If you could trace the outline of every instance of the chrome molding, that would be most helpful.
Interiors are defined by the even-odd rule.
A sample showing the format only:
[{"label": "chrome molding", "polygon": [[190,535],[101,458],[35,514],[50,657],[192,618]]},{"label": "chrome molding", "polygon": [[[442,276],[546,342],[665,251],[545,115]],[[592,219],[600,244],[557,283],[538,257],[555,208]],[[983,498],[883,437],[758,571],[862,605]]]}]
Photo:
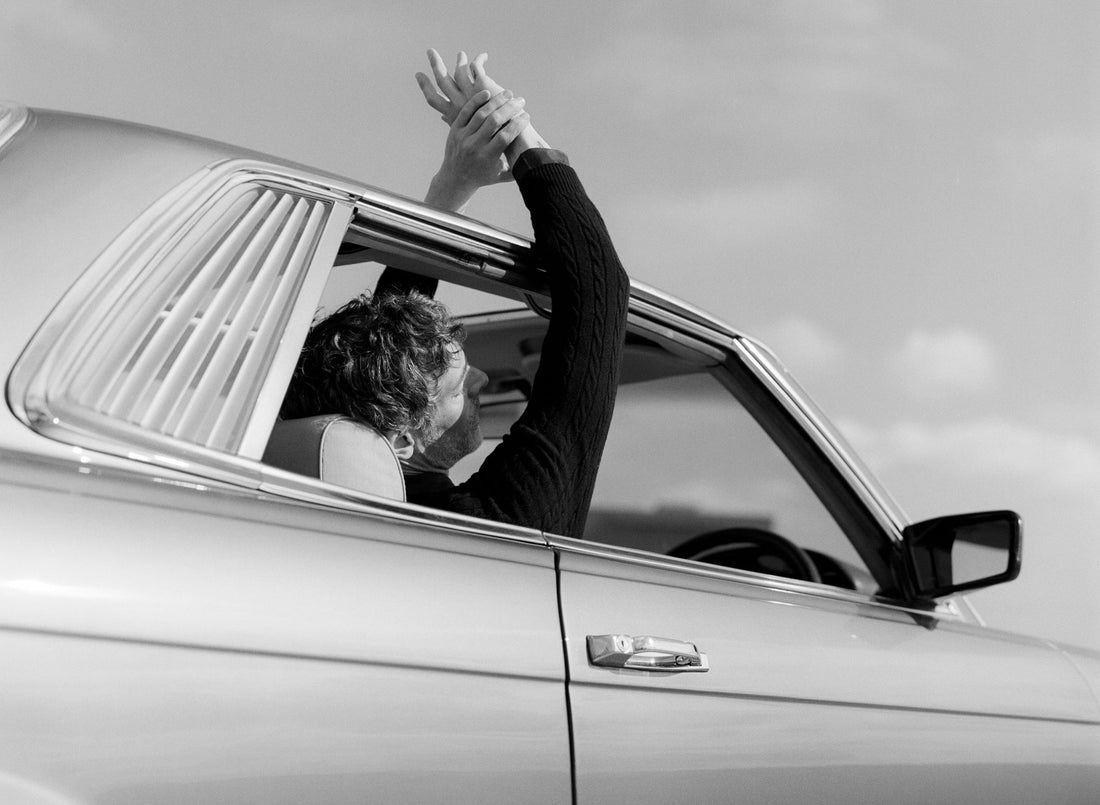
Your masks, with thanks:
[{"label": "chrome molding", "polygon": [[953,622],[966,622],[957,613],[944,610],[933,611],[909,607],[903,602],[878,598],[867,594],[819,583],[780,577],[714,565],[628,548],[549,535],[548,545],[556,551],[638,566],[664,572],[671,572],[681,576],[703,578],[748,585],[766,597],[769,592],[801,596],[885,609],[895,612]]},{"label": "chrome molding", "polygon": [[373,496],[356,490],[335,486],[316,479],[265,465],[256,465],[255,469],[261,476],[259,491],[276,496],[288,505],[319,505],[326,508],[381,517],[397,522],[446,528],[449,532],[497,540],[503,540],[549,548],[549,542],[543,533],[531,528],[492,521],[410,503]]},{"label": "chrome molding", "polygon": [[455,213],[444,211],[405,197],[368,186],[348,184],[347,188],[359,203],[360,211],[370,216],[378,216],[378,220],[393,223],[408,228],[414,232],[428,232],[449,233],[463,239],[472,239],[509,260],[517,259],[521,262],[529,262],[532,245],[530,240],[522,236]]},{"label": "chrome molding", "polygon": [[718,338],[721,343],[729,343],[734,339],[746,336],[742,332],[730,327],[718,318],[685,301],[638,280],[631,279],[632,309],[637,308],[638,312],[649,314],[699,334],[704,334],[711,339]]},{"label": "chrome molding", "polygon": [[751,339],[743,338],[737,341],[737,351],[754,372],[772,391],[788,412],[792,414],[848,482],[883,529],[895,543],[901,541],[901,532],[907,521],[897,505],[873,480],[871,475],[809,397],[761,346]]},{"label": "chrome molding", "polygon": [[12,102],[0,101],[0,154],[7,146],[28,123],[31,119],[31,114],[25,106]]}]

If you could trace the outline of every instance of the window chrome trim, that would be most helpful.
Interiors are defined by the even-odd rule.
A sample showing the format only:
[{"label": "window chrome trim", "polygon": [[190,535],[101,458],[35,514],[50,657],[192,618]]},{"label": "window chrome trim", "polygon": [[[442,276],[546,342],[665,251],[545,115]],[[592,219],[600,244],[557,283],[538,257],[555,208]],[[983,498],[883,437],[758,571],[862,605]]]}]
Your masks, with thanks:
[{"label": "window chrome trim", "polygon": [[[463,275],[469,277],[475,286],[480,282],[488,281],[513,289],[512,297],[518,299],[530,294],[549,297],[548,285],[544,274],[533,263],[530,243],[519,239],[505,243],[484,234],[484,225],[459,230],[460,221],[448,220],[441,213],[437,216],[407,214],[381,206],[362,202],[356,205],[356,215],[347,232],[351,240],[414,260],[419,264],[451,275],[450,282],[460,282]],[[428,212],[426,207],[413,212]]]},{"label": "window chrome trim", "polygon": [[0,155],[14,139],[18,133],[28,126],[33,118],[32,113],[24,105],[14,102],[0,101]]},{"label": "window chrome trim", "polygon": [[664,572],[671,572],[681,576],[703,578],[748,585],[757,590],[799,595],[812,599],[819,599],[880,608],[912,616],[963,623],[971,622],[958,613],[941,608],[930,610],[908,606],[904,601],[890,599],[824,584],[702,563],[645,551],[591,541],[585,541],[554,535],[548,535],[548,545],[556,551],[613,562],[619,562]]},{"label": "window chrome trim", "polygon": [[902,539],[901,533],[907,521],[897,505],[876,482],[843,439],[827,421],[821,411],[769,353],[751,338],[743,337],[736,340],[735,349],[752,371],[772,392],[788,412],[793,415],[846,480],[886,534],[897,545]]},{"label": "window chrome trim", "polygon": [[699,308],[639,280],[631,279],[632,309],[636,307],[638,311],[666,320],[692,332],[707,335],[710,340],[718,339],[718,343],[728,345],[734,339],[746,335]]},{"label": "window chrome trim", "polygon": [[342,487],[267,465],[257,464],[256,468],[260,476],[259,490],[292,505],[311,505],[417,525],[443,528],[454,533],[509,541],[549,548],[549,543],[545,535],[536,529],[493,521],[424,506],[405,501],[380,497],[356,490]]}]

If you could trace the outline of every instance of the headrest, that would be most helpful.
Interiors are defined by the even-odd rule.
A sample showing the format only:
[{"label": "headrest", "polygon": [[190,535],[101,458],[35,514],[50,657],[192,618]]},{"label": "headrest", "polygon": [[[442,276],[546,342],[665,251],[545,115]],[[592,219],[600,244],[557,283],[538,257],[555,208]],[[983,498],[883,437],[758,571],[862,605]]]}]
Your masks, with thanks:
[{"label": "headrest", "polygon": [[405,486],[400,463],[389,441],[371,426],[341,414],[329,414],[312,417],[276,421],[263,457],[264,462],[289,471],[317,478],[325,482],[380,496],[401,500],[405,500]]}]

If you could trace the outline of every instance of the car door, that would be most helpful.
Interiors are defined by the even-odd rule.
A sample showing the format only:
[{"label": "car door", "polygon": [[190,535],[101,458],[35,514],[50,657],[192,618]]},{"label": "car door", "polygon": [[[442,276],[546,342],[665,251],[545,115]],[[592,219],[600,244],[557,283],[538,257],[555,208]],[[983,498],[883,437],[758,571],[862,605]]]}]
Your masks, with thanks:
[{"label": "car door", "polygon": [[[555,537],[568,671],[577,801],[806,802],[1084,802],[1100,788],[1097,703],[1070,664],[1044,643],[967,624],[949,605],[932,610],[884,597],[889,588],[890,521],[852,470],[827,451],[808,409],[759,349],[733,338],[706,373],[669,375],[647,394],[622,387],[585,541]],[[735,544],[749,529],[774,531],[810,549],[821,572],[819,582],[727,566],[668,556],[697,533],[726,533]]]},{"label": "car door", "polygon": [[411,512],[352,504],[343,513],[165,475],[150,476],[107,467],[94,456],[81,466],[8,455],[0,459],[0,505],[7,514],[0,535],[0,757],[0,802],[347,803],[370,801],[568,802],[570,777],[563,676],[552,556],[536,533],[410,516]]}]

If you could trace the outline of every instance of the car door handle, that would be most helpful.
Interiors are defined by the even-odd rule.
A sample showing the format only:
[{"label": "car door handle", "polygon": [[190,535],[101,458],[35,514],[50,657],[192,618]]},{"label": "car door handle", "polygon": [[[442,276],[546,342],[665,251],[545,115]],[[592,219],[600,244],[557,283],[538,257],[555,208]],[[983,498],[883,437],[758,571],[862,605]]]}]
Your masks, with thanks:
[{"label": "car door handle", "polygon": [[707,655],[699,651],[695,644],[672,639],[649,636],[633,636],[623,634],[587,635],[587,647],[590,664],[594,666],[665,672],[705,672],[709,670]]}]

